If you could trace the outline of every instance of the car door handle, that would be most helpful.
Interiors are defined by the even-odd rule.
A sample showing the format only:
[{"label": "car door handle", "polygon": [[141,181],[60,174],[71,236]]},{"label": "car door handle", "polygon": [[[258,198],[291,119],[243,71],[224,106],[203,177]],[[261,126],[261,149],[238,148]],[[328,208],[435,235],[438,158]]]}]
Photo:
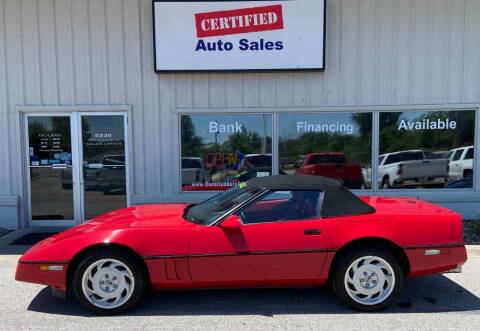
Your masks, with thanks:
[{"label": "car door handle", "polygon": [[319,229],[305,229],[304,231],[304,235],[319,235],[321,234],[321,230]]}]

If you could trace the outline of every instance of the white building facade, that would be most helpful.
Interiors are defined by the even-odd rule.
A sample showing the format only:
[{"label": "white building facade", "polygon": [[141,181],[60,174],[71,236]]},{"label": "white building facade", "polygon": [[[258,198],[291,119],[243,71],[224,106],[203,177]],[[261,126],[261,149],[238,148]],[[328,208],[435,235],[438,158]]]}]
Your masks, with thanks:
[{"label": "white building facade", "polygon": [[[60,225],[73,226],[102,213],[127,206],[150,203],[193,202],[201,200],[250,176],[291,173],[309,173],[337,178],[360,194],[419,198],[451,208],[467,219],[476,219],[480,210],[480,153],[476,144],[480,138],[480,0],[327,0],[325,14],[325,70],[247,71],[237,62],[229,64],[233,70],[219,72],[214,70],[155,72],[153,0],[0,0],[0,210],[0,227],[12,229],[36,226]],[[279,5],[283,1],[261,1]]]}]

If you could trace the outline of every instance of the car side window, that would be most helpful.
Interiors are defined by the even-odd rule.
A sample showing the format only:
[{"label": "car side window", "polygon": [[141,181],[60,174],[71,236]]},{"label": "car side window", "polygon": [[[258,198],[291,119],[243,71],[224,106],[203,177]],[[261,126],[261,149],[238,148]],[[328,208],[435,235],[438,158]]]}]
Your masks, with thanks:
[{"label": "car side window", "polygon": [[384,154],[383,156],[379,156],[379,160],[378,164],[381,165],[382,165],[382,163],[385,158]]},{"label": "car side window", "polygon": [[386,160],[384,165],[387,165],[395,163],[400,162],[400,158],[399,154],[392,154],[388,156]]},{"label": "car side window", "polygon": [[474,149],[472,146],[471,148],[469,148],[466,154],[465,159],[466,160],[468,160],[473,159],[473,155]]},{"label": "car side window", "polygon": [[292,199],[292,191],[275,191],[271,192],[262,198],[263,201],[282,200],[288,199]]},{"label": "car side window", "polygon": [[464,151],[463,149],[460,149],[456,151],[454,155],[453,160],[454,161],[460,160],[461,157]]},{"label": "car side window", "polygon": [[319,218],[322,193],[320,191],[302,190],[294,190],[290,191],[273,191],[268,193],[240,210],[237,214],[242,220],[243,224],[252,224],[278,222],[291,221],[296,221],[310,219]]}]

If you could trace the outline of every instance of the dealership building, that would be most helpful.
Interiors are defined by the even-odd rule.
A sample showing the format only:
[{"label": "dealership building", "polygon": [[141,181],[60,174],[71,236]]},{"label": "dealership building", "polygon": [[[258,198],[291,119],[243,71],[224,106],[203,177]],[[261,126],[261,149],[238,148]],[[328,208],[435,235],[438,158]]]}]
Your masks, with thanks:
[{"label": "dealership building", "polygon": [[83,0],[0,0],[0,164],[0,228],[13,229],[42,226],[73,226],[109,211],[140,204],[197,202],[248,179],[273,174],[307,174],[334,177],[359,195],[405,196],[433,202],[459,212],[466,219],[480,218],[480,152],[475,143],[480,139],[480,0],[361,0],[221,1]]}]

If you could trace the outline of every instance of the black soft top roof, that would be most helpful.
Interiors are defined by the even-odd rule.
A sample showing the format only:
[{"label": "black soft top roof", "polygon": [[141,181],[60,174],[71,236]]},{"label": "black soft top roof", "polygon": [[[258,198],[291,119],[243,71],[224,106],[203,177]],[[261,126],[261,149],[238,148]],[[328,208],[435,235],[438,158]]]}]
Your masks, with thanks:
[{"label": "black soft top roof", "polygon": [[323,192],[323,200],[321,214],[322,218],[360,215],[374,213],[375,209],[371,206],[359,198],[348,189],[342,185],[336,180],[320,176],[300,175],[280,175],[276,176],[260,177],[250,179],[246,184],[259,189],[276,190],[310,190]]}]

